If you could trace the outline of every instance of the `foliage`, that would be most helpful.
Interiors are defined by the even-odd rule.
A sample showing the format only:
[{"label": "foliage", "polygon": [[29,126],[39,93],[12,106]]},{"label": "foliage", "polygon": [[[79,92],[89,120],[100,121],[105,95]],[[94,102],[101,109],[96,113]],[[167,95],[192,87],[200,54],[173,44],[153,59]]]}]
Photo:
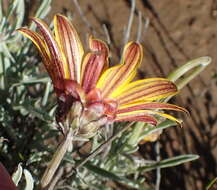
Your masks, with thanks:
[{"label": "foliage", "polygon": [[[57,134],[55,130],[51,128],[54,106],[52,102],[47,101],[51,91],[49,78],[39,74],[40,67],[39,69],[40,58],[35,55],[35,51],[27,40],[21,38],[15,30],[24,24],[25,4],[24,0],[15,0],[17,1],[1,2],[0,13],[1,24],[0,29],[0,91],[1,95],[0,100],[0,128],[1,126],[0,135],[2,140],[0,145],[1,149],[0,156],[2,163],[3,161],[10,172],[14,170],[18,163],[22,162],[30,166],[46,156],[45,152],[50,151],[48,147],[45,146],[44,142]],[[44,18],[50,9],[50,0],[42,1],[41,5],[36,13],[37,17]]]}]

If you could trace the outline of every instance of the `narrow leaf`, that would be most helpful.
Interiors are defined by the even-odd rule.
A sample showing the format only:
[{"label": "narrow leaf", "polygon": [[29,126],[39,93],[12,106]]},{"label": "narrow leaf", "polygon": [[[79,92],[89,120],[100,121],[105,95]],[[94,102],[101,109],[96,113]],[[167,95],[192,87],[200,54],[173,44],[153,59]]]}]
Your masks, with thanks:
[{"label": "narrow leaf", "polygon": [[17,169],[14,173],[13,172],[12,179],[16,186],[17,186],[22,176],[23,170],[20,162]]},{"label": "narrow leaf", "polygon": [[24,173],[26,182],[25,190],[33,190],[34,186],[34,180],[31,174],[28,170],[24,169]]},{"label": "narrow leaf", "polygon": [[150,171],[157,168],[165,168],[172,167],[182,164],[186,162],[188,162],[198,159],[199,157],[198,155],[190,154],[185,154],[187,155],[182,155],[173,157],[168,159],[163,160],[159,162],[157,162],[153,164],[147,165],[139,168],[138,170],[141,171],[145,172]]},{"label": "narrow leaf", "polygon": [[[212,60],[211,57],[205,56],[190,61],[183,65],[179,67],[171,73],[168,75],[168,79],[177,84],[178,89],[180,89],[182,88],[198,75],[200,73],[210,64]],[[187,75],[185,75],[189,72],[192,72]],[[177,80],[181,79],[180,80],[180,81]],[[180,78],[183,77],[182,79]]]},{"label": "narrow leaf", "polygon": [[141,134],[140,139],[140,140],[144,139],[145,136],[156,132],[160,130],[161,130],[174,126],[178,125],[177,124],[177,123],[173,121],[167,119],[167,120],[164,121],[155,127],[151,127],[146,130]]},{"label": "narrow leaf", "polygon": [[145,189],[142,184],[141,184],[134,180],[130,180],[124,177],[115,175],[115,174],[111,172],[101,168],[93,165],[89,163],[85,164],[85,167],[96,174],[100,176],[108,179],[111,180],[121,183],[133,188],[138,189],[143,189],[143,190]]}]

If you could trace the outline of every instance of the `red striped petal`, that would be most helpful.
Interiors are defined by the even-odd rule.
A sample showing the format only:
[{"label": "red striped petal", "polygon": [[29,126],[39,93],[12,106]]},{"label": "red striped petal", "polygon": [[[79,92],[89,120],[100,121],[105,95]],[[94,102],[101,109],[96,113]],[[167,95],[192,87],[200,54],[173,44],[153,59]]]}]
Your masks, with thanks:
[{"label": "red striped petal", "polygon": [[100,40],[96,39],[95,39],[91,37],[89,41],[90,48],[93,52],[90,53],[86,55],[82,64],[82,86],[87,94],[91,89],[92,89],[96,87],[96,84],[98,80],[104,69],[108,67],[108,48],[106,44]]},{"label": "red striped petal", "polygon": [[49,49],[51,59],[52,63],[52,66],[56,68],[54,69],[58,72],[55,74],[62,77],[60,78],[64,78],[64,71],[63,64],[61,58],[61,57],[56,41],[55,42],[54,37],[51,32],[49,28],[46,23],[41,20],[37,18],[32,18],[33,22],[36,23],[37,26],[40,32],[43,37],[46,44]]},{"label": "red striped petal", "polygon": [[[130,83],[126,88],[121,91],[117,97],[115,97],[119,103],[119,105],[127,104],[138,101],[150,101],[157,100],[176,94],[178,91],[176,85],[170,81],[165,79],[163,80],[162,80],[146,82],[143,83],[143,80],[137,81]],[[146,79],[144,80],[145,82],[146,80]]]},{"label": "red striped petal", "polygon": [[134,112],[119,114],[117,114],[115,120],[116,122],[131,121],[136,121],[148,123],[153,125],[157,125],[157,121],[154,117],[150,115],[145,112],[140,111],[136,111]]},{"label": "red striped petal", "polygon": [[51,58],[49,48],[48,49],[47,45],[41,36],[37,33],[26,28],[21,28],[17,30],[32,41],[38,49],[43,61],[45,67],[53,82],[54,84],[56,81],[56,80],[62,77],[58,71],[58,68],[54,66]]},{"label": "red striped petal", "polygon": [[73,26],[67,18],[61,15],[56,15],[54,18],[54,23],[55,37],[61,50],[63,56],[64,66],[65,78],[73,80],[76,80],[79,84],[80,82],[80,71],[82,59],[84,52],[81,42],[77,33]]},{"label": "red striped petal", "polygon": [[91,51],[96,52],[104,52],[106,55],[107,57],[109,53],[108,45],[107,47],[106,43],[99,39],[97,39],[92,36],[90,36],[89,39],[89,46],[91,50]]},{"label": "red striped petal", "polygon": [[190,113],[186,110],[186,109],[172,104],[156,102],[149,102],[145,103],[139,102],[141,103],[136,103],[132,104],[124,105],[119,108],[117,112],[118,113],[130,112],[140,110],[154,109],[158,109],[171,110],[184,112],[188,114]]},{"label": "red striped petal", "polygon": [[142,48],[140,44],[133,42],[131,42],[126,45],[124,51],[121,65],[115,66],[105,71],[104,73],[97,84],[97,88],[101,88],[103,97],[110,97],[117,92],[126,84],[130,81],[132,80],[136,73],[137,68],[141,62],[142,58]]},{"label": "red striped petal", "polygon": [[84,70],[83,76],[82,79],[82,86],[84,89],[87,94],[88,92],[96,87],[96,84],[103,70],[105,62],[106,62],[106,58],[105,54],[101,53],[90,53],[86,55],[83,62]]},{"label": "red striped petal", "polygon": [[183,125],[181,125],[182,121],[176,118],[171,115],[164,113],[156,111],[148,110],[142,110],[148,114],[153,115],[157,115],[161,117],[166,118],[172,121],[175,121],[176,123],[182,126]]}]

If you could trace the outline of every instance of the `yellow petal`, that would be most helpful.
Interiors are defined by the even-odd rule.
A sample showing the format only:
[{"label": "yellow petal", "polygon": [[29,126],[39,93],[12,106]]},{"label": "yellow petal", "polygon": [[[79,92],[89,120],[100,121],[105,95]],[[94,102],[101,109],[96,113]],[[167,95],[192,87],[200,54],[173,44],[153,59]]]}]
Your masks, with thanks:
[{"label": "yellow petal", "polygon": [[137,102],[129,104],[125,104],[118,107],[117,113],[121,113],[134,111],[139,110],[167,110],[180,111],[189,114],[189,113],[186,109],[176,105],[167,103],[155,102],[146,102],[141,101]]},{"label": "yellow petal", "polygon": [[177,119],[174,117],[168,114],[160,112],[147,110],[143,110],[146,112],[150,114],[157,115],[162,116],[160,117],[166,118],[170,120],[174,121],[181,125],[182,121],[178,119]]},{"label": "yellow petal", "polygon": [[115,98],[119,103],[119,105],[127,104],[139,101],[152,101],[157,100],[176,94],[178,91],[175,84],[170,81],[166,79],[160,78],[154,78],[150,79],[146,79],[133,82],[127,85],[117,93]]},{"label": "yellow petal", "polygon": [[136,121],[148,123],[153,125],[157,125],[157,120],[150,114],[143,110],[138,110],[140,111],[135,111],[123,113],[117,114],[115,120],[116,122],[131,121]]},{"label": "yellow petal", "polygon": [[64,71],[62,62],[62,58],[58,47],[56,41],[55,42],[54,37],[51,32],[49,28],[45,22],[40,19],[36,18],[32,18],[32,20],[37,26],[48,48],[50,53],[50,57],[51,59],[52,65],[58,73],[57,75],[62,77],[59,78],[64,78]]},{"label": "yellow petal", "polygon": [[103,97],[112,97],[128,83],[132,80],[136,73],[136,71],[141,62],[142,58],[142,48],[140,44],[133,42],[129,42],[126,46],[124,50],[122,59],[121,64],[113,67],[105,71],[99,80],[97,84],[97,88],[101,89]]},{"label": "yellow petal", "polygon": [[51,64],[53,64],[50,52],[47,46],[47,45],[43,39],[42,36],[37,33],[26,28],[21,28],[16,31],[18,31],[26,37],[30,39],[35,45],[38,49],[41,56],[43,60],[43,62],[48,73],[53,81],[57,80],[55,79],[61,77],[61,74],[56,67]]},{"label": "yellow petal", "polygon": [[63,65],[66,80],[67,79],[76,80],[79,84],[80,82],[80,76],[82,59],[84,52],[81,42],[77,33],[73,26],[68,19],[64,16],[60,15],[56,15],[54,18],[54,25],[55,37],[60,49],[61,50],[64,64]]}]

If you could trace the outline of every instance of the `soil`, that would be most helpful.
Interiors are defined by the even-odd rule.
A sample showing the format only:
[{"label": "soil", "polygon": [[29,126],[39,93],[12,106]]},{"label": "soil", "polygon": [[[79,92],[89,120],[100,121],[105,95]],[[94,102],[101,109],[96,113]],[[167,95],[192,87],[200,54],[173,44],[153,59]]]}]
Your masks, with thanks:
[{"label": "soil", "polygon": [[[144,18],[150,18],[150,24],[147,30],[142,32],[141,38],[141,42],[144,48],[144,59],[139,72],[139,77],[161,77],[166,76],[175,68],[194,58],[207,55],[211,56],[213,60],[211,65],[198,77],[194,80],[177,95],[173,102],[186,108],[190,111],[190,117],[179,115],[184,121],[183,128],[176,127],[166,130],[160,138],[161,146],[161,154],[162,158],[166,158],[186,153],[198,154],[201,157],[196,161],[180,166],[162,170],[162,174],[161,189],[192,190],[203,190],[210,180],[216,177],[217,173],[217,134],[217,100],[216,96],[217,90],[216,79],[212,78],[216,72],[217,52],[216,48],[217,40],[217,0],[137,0],[136,5],[136,13],[133,24],[131,33],[130,40],[136,40],[138,28],[138,12],[139,10]],[[51,15],[46,19],[51,20],[55,13],[63,13],[71,16],[74,24],[79,31],[84,40],[88,33],[96,34],[96,36],[106,40],[106,36],[102,26],[104,24],[107,28],[111,38],[112,63],[117,64],[123,47],[123,34],[128,21],[130,10],[130,1],[126,0],[78,0],[83,12],[89,23],[89,25],[84,22],[79,14],[78,10],[72,0],[53,0]],[[147,152],[149,144],[141,145],[140,152]]]}]

